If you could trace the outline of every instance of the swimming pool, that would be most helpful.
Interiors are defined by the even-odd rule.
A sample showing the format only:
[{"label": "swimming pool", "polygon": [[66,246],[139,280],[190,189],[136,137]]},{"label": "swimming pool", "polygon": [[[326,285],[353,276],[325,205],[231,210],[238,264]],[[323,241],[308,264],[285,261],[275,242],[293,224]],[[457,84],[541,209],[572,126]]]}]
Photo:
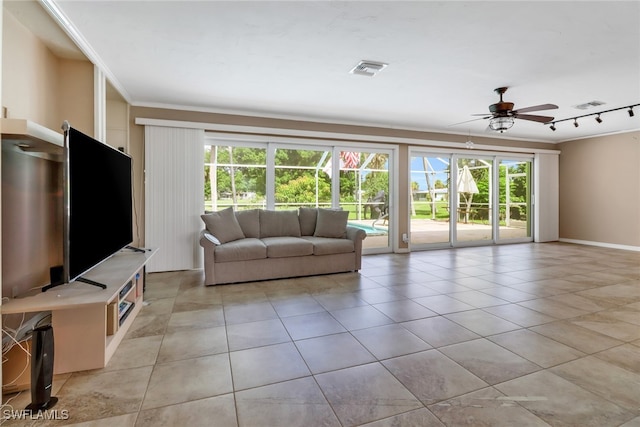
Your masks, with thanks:
[{"label": "swimming pool", "polygon": [[351,222],[348,222],[348,226],[350,226],[362,229],[362,230],[366,231],[367,235],[387,235],[388,233],[387,229],[378,228],[363,224]]}]

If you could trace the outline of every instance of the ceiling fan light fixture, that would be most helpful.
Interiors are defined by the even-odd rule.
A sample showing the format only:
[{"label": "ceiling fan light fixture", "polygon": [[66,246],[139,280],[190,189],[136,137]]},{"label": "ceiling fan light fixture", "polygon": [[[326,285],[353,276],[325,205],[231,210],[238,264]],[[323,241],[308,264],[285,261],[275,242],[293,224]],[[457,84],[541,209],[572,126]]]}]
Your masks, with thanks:
[{"label": "ceiling fan light fixture", "polygon": [[492,117],[489,124],[490,129],[501,132],[501,133],[509,129],[513,126],[514,122],[514,118],[509,116]]}]

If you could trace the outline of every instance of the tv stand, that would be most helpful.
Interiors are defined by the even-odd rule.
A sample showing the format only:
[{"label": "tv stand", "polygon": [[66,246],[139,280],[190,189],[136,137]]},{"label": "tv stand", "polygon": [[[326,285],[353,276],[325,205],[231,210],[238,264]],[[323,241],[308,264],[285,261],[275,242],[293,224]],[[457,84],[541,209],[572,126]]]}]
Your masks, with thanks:
[{"label": "tv stand", "polygon": [[54,291],[44,292],[36,291],[26,296],[10,299],[0,307],[2,314],[28,313],[50,311],[55,341],[54,373],[59,374],[105,367],[143,306],[143,292],[145,277],[145,265],[157,251],[153,250],[145,253],[120,251],[85,274],[83,278],[104,285],[104,290],[97,290],[92,286],[86,286],[78,280],[71,283],[56,287]]}]

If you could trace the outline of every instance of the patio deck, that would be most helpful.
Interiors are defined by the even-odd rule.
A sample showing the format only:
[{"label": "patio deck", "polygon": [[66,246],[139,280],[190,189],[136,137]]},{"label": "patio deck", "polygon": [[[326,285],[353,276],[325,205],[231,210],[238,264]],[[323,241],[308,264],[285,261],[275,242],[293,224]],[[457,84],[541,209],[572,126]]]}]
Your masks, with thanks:
[{"label": "patio deck", "polygon": [[[411,219],[411,244],[416,245],[439,243],[447,242],[449,239],[449,222],[445,221],[436,221],[428,219]],[[457,237],[458,241],[468,241],[491,240],[492,236],[491,231],[491,225],[487,224],[457,222]],[[509,227],[501,225],[499,229],[499,235],[501,239],[506,239],[523,238],[527,237],[526,223],[516,221],[512,221],[512,225]],[[387,246],[388,234],[382,234],[380,235],[368,235],[364,242],[363,248],[378,248]],[[370,228],[374,220],[361,220],[359,221],[349,221],[353,224],[361,224]],[[375,228],[380,231],[387,230],[389,227],[376,224]]]}]

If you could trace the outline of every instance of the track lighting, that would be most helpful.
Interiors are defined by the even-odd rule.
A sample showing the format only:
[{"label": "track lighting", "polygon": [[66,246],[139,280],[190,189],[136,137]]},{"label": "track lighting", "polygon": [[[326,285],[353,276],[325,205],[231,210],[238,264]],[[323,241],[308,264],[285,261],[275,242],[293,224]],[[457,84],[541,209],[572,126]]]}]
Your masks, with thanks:
[{"label": "track lighting", "polygon": [[[611,109],[603,111],[596,113],[587,114],[569,118],[563,119],[555,120],[551,122],[550,129],[555,132],[556,128],[556,124],[562,122],[572,120],[574,121],[574,127],[578,128],[579,126],[577,119],[585,117],[594,116],[597,123],[602,124],[603,120],[600,115],[603,114],[615,111],[627,109],[628,116],[634,118],[635,114],[632,108],[640,106],[640,104],[634,104],[628,106]],[[544,124],[550,124],[548,122]]]}]

